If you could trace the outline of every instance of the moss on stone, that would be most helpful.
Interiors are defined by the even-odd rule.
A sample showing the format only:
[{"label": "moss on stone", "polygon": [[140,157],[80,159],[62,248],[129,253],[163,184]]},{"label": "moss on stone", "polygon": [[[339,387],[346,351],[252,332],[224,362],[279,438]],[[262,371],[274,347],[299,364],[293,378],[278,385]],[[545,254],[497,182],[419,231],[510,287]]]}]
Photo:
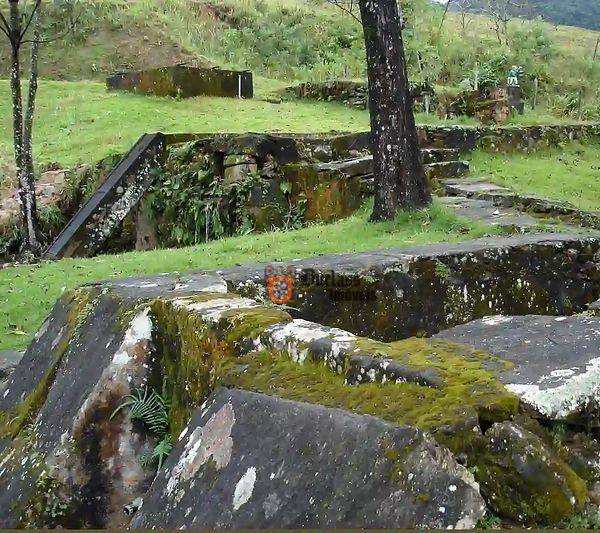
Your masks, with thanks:
[{"label": "moss on stone", "polygon": [[66,330],[56,348],[53,360],[42,379],[38,383],[33,391],[13,410],[9,412],[0,412],[0,438],[9,437],[14,438],[26,425],[30,423],[42,406],[45,401],[50,388],[53,383],[61,361],[77,331],[79,327],[92,310],[94,300],[98,294],[98,290],[91,288],[81,288],[65,293],[61,298],[62,304],[68,307],[68,312],[65,324]]},{"label": "moss on stone", "polygon": [[227,322],[225,339],[235,347],[240,343],[245,341],[258,339],[267,328],[274,325],[291,321],[292,317],[286,311],[273,307],[259,307],[255,308],[235,310],[225,312],[223,319]]},{"label": "moss on stone", "polygon": [[[279,322],[292,320],[287,313],[276,308],[260,307],[227,311],[218,324],[210,324],[204,321],[198,313],[184,307],[175,307],[169,301],[157,300],[151,304],[156,323],[155,338],[159,356],[156,381],[163,381],[166,386],[168,395],[171,401],[170,418],[170,431],[176,437],[186,425],[193,411],[198,408],[214,389],[216,384],[221,361],[227,358],[232,358],[241,350],[243,342],[258,339],[266,328]],[[206,294],[192,297],[189,303],[236,297],[230,294]]]},{"label": "moss on stone", "polygon": [[487,443],[475,457],[476,477],[491,508],[500,515],[509,518],[517,518],[522,524],[556,524],[574,512],[583,508],[588,496],[586,483],[538,436],[530,431],[509,423],[495,425],[486,435]]},{"label": "moss on stone", "polygon": [[[485,352],[473,350],[465,346],[445,341],[414,338],[391,343],[384,343],[368,339],[358,339],[357,346],[366,352],[377,354],[381,357],[393,359],[416,370],[435,369],[443,381],[442,389],[449,409],[467,406],[475,411],[478,417],[487,422],[502,421],[517,413],[520,402],[515,395],[507,391],[494,375],[492,368],[506,368],[510,363],[491,356]],[[432,425],[444,417],[441,412],[431,412]]]},{"label": "moss on stone", "polygon": [[357,413],[374,415],[394,423],[411,425],[427,430],[432,430],[445,426],[455,426],[472,416],[482,417],[487,420],[505,420],[518,411],[519,399],[506,391],[490,372],[482,368],[483,355],[470,352],[464,354],[451,351],[462,349],[448,343],[428,341],[424,339],[411,339],[387,345],[369,340],[358,341],[362,348],[419,368],[424,368],[430,365],[441,370],[445,385],[438,389],[420,386],[412,383],[370,383],[357,386],[344,385],[344,378],[331,372],[324,365],[310,362],[299,365],[278,354],[266,351],[248,355],[238,360],[223,360],[224,381],[226,385],[270,394],[293,400],[320,404],[345,409]]}]

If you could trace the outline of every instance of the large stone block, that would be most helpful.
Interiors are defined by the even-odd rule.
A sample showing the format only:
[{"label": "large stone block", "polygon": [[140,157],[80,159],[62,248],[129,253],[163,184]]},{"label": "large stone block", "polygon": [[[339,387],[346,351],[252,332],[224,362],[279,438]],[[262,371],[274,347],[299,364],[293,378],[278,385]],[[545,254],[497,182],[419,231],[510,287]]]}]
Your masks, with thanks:
[{"label": "large stone block", "polygon": [[142,94],[187,98],[199,96],[253,98],[253,79],[251,71],[234,71],[218,69],[208,69],[189,67],[182,65],[177,66],[165,67],[137,72],[129,72],[119,73],[107,78],[107,88],[114,90],[122,90]]},{"label": "large stone block", "polygon": [[[600,243],[597,237],[572,234],[531,234],[509,237],[495,237],[460,243],[419,246],[351,254],[329,255],[293,261],[288,264],[275,264],[277,268],[293,267],[295,273],[294,292],[290,305],[297,308],[299,316],[361,335],[387,341],[425,334],[433,334],[450,327],[492,314],[519,314],[532,313],[564,315],[584,310],[587,304],[595,300],[599,291],[600,267],[597,261]],[[264,291],[264,266],[250,265],[224,270],[223,274],[232,289],[250,292]]]},{"label": "large stone block", "polygon": [[529,409],[537,416],[549,419],[567,420],[581,424],[600,424],[600,318],[584,316],[528,316],[491,316],[441,332],[435,337],[447,339],[481,349],[512,363],[510,368],[501,372],[499,378],[509,390],[518,395]]},{"label": "large stone block", "polygon": [[375,418],[238,390],[220,389],[192,419],[182,434],[176,447],[153,483],[131,525],[135,529],[168,528],[218,529],[371,528],[472,528],[485,512],[485,505],[470,474],[430,437],[414,428],[391,425]]}]

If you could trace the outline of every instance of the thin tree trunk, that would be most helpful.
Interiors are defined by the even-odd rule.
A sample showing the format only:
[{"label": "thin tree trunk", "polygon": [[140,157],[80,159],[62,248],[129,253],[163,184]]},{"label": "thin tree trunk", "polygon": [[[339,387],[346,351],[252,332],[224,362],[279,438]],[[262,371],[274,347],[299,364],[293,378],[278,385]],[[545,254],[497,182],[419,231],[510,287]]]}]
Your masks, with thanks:
[{"label": "thin tree trunk", "polygon": [[359,0],[367,55],[369,86],[369,103],[371,122],[375,187],[374,209],[371,220],[388,220],[394,218],[400,209],[423,207],[430,202],[431,196],[421,160],[409,86],[401,31],[400,16],[396,3],[388,0]]},{"label": "thin tree trunk", "polygon": [[30,85],[25,120],[23,114],[23,104],[21,87],[20,44],[21,23],[18,2],[10,1],[10,22],[12,35],[11,44],[12,56],[11,79],[11,88],[13,104],[13,125],[15,161],[17,169],[23,225],[23,250],[38,255],[41,251],[41,245],[39,239],[39,226],[37,212],[33,164],[31,149],[31,137],[37,87],[37,58],[39,47],[39,17],[35,22],[35,35],[32,45],[31,68],[30,80],[34,81],[32,88]]},{"label": "thin tree trunk", "polygon": [[28,97],[24,117],[23,136],[25,165],[29,174],[33,177],[34,171],[33,163],[32,144],[33,125],[34,119],[36,99],[38,87],[38,64],[39,50],[42,37],[41,32],[42,4],[40,3],[36,11],[33,29],[33,37],[31,45],[30,66]]},{"label": "thin tree trunk", "polygon": [[9,20],[11,32],[11,91],[12,99],[13,127],[14,145],[15,163],[18,169],[22,168],[23,162],[23,131],[22,127],[23,119],[22,108],[21,77],[19,51],[19,38],[21,27],[18,6],[17,2],[10,2],[10,18]]}]

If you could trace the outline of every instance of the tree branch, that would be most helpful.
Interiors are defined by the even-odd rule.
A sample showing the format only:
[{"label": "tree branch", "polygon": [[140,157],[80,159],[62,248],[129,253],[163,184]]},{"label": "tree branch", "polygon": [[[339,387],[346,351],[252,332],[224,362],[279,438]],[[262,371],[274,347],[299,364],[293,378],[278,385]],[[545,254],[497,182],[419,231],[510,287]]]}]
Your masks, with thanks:
[{"label": "tree branch", "polygon": [[29,19],[25,25],[24,28],[20,34],[20,39],[19,37],[20,42],[23,42],[23,39],[29,28],[40,6],[42,0],[36,0],[36,2],[29,17]]},{"label": "tree branch", "polygon": [[[360,24],[362,24],[360,17],[355,14],[355,5],[354,0],[345,1],[343,0],[327,0],[328,4],[334,5],[344,12],[352,17],[356,21]],[[349,4],[349,7],[346,5]]]},{"label": "tree branch", "polygon": [[10,26],[7,20],[1,11],[0,12],[0,23],[1,21],[0,29],[7,37],[11,42],[12,44],[12,39],[11,35]]}]

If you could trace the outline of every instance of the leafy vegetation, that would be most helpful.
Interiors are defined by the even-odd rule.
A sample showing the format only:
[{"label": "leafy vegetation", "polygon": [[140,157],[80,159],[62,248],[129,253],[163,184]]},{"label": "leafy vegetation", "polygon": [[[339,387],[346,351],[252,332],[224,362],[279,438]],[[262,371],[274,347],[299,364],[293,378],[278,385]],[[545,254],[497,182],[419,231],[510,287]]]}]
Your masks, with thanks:
[{"label": "leafy vegetation", "polygon": [[203,245],[172,250],[165,249],[142,253],[134,252],[114,256],[108,255],[87,259],[68,259],[34,265],[19,266],[0,270],[0,349],[24,348],[57,299],[64,291],[95,280],[138,275],[150,275],[165,272],[183,272],[195,269],[210,269],[257,261],[280,261],[329,253],[360,252],[374,249],[439,242],[451,242],[479,237],[495,232],[493,228],[461,219],[442,206],[435,204],[426,210],[401,214],[394,221],[374,224],[367,222],[371,207],[367,205],[357,214],[334,224],[309,226],[300,230],[276,231],[223,239]]},{"label": "leafy vegetation", "polygon": [[149,452],[143,455],[141,459],[142,464],[146,467],[155,466],[160,469],[165,459],[173,448],[172,438],[169,432],[169,403],[167,399],[160,395],[154,390],[147,388],[143,390],[138,390],[127,396],[124,400],[111,415],[111,419],[119,412],[125,408],[129,409],[128,416],[133,421],[138,421],[144,424],[157,440],[156,446]]},{"label": "leafy vegetation", "polygon": [[228,236],[248,234],[256,229],[261,230],[270,227],[299,228],[303,225],[306,200],[295,204],[291,200],[291,183],[283,181],[279,185],[280,191],[270,190],[268,181],[256,173],[249,173],[230,183],[215,174],[210,156],[197,152],[197,143],[191,142],[172,150],[164,170],[150,191],[148,204],[154,215],[160,222],[157,228],[157,239],[161,247],[193,245]]}]

